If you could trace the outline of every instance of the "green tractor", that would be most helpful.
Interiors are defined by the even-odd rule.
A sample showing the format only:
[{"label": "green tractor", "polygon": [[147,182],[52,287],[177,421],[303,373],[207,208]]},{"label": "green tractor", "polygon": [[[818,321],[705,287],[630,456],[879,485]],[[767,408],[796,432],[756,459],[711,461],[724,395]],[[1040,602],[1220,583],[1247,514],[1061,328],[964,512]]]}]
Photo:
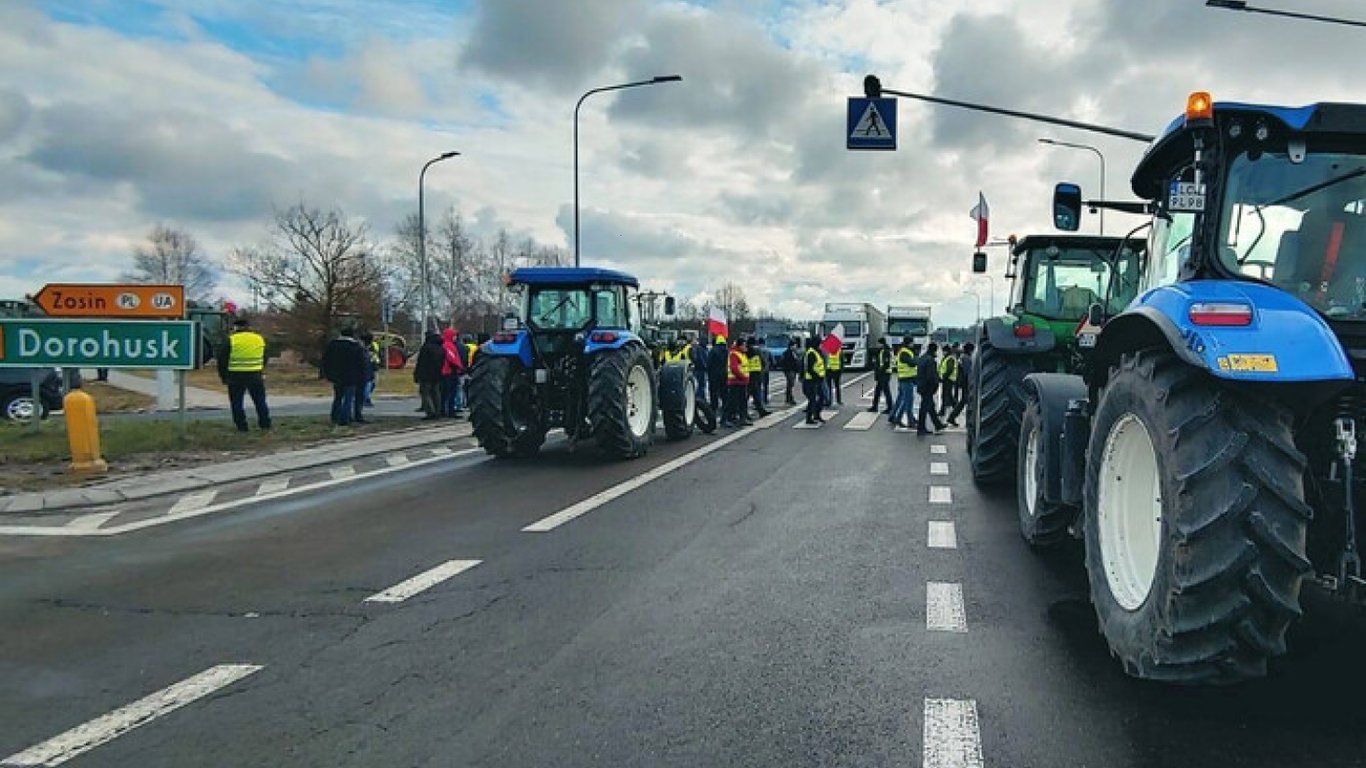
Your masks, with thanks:
[{"label": "green tractor", "polygon": [[[1019,438],[1027,400],[1024,378],[1031,373],[1081,374],[1085,367],[1085,350],[1094,343],[1096,329],[1085,328],[1090,307],[1109,295],[1115,312],[1128,305],[1136,290],[1142,242],[1117,237],[1034,235],[1012,241],[1006,277],[1011,286],[1005,315],[984,320],[976,332],[966,423],[967,445],[974,480],[983,484],[1003,484],[1016,480]],[[973,272],[986,273],[986,255],[980,252],[974,255]],[[1109,290],[1112,279],[1117,282],[1114,290]]]}]

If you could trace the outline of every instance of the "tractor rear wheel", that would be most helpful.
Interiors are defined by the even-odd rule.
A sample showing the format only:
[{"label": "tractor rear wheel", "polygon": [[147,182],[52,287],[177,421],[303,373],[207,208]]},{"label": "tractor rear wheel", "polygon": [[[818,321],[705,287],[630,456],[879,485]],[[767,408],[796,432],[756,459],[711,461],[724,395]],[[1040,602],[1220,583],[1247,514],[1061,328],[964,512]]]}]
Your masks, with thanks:
[{"label": "tractor rear wheel", "polygon": [[644,455],[652,442],[657,415],[656,382],[649,353],[639,345],[629,344],[619,349],[602,351],[595,354],[591,364],[588,387],[588,415],[592,434],[600,446],[608,453],[619,458],[634,458]]},{"label": "tractor rear wheel", "polygon": [[707,401],[702,399],[697,399],[695,405],[697,410],[695,423],[697,428],[705,434],[711,434],[715,432],[717,425],[717,419],[715,411]]},{"label": "tractor rear wheel", "polygon": [[1278,403],[1258,399],[1182,362],[1166,350],[1144,350],[1124,356],[1111,373],[1096,413],[1088,449],[1084,510],[1086,564],[1092,597],[1103,636],[1128,673],[1138,677],[1190,684],[1229,684],[1264,675],[1268,658],[1285,653],[1286,629],[1300,614],[1299,594],[1310,564],[1305,555],[1310,508],[1303,499],[1304,456],[1294,446],[1292,413]]},{"label": "tractor rear wheel", "polygon": [[967,446],[973,478],[976,482],[984,484],[1000,483],[1013,479],[1016,468],[1021,420],[1025,408],[1026,394],[1024,379],[1032,370],[1027,359],[1005,354],[996,349],[983,336],[974,356],[972,391],[967,424]]},{"label": "tractor rear wheel", "polygon": [[470,418],[474,435],[487,453],[501,457],[535,455],[544,442],[546,430],[542,423],[531,373],[517,359],[508,357],[489,357],[474,368],[469,382]]},{"label": "tractor rear wheel", "polygon": [[663,424],[667,438],[671,440],[682,440],[692,435],[696,417],[696,383],[691,365],[686,363],[678,362],[666,364],[660,371],[658,385],[658,395],[663,416]]},{"label": "tractor rear wheel", "polygon": [[1066,538],[1068,525],[1074,516],[1076,508],[1046,500],[1044,490],[1047,481],[1049,441],[1043,430],[1041,405],[1036,397],[1031,397],[1026,405],[1021,422],[1016,480],[1017,490],[1017,506],[1021,535],[1031,546],[1039,548],[1054,544]]}]

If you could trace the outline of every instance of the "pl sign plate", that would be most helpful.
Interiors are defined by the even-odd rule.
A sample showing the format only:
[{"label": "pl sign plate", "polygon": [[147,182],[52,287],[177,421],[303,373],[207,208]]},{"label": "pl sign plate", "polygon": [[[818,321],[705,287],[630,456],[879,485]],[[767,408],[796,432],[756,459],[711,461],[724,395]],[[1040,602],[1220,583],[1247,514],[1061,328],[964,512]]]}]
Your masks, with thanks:
[{"label": "pl sign plate", "polygon": [[196,324],[192,321],[118,320],[100,320],[96,321],[24,318],[0,320],[0,367],[60,367],[190,369],[195,367],[195,354],[197,350]]},{"label": "pl sign plate", "polygon": [[897,123],[896,100],[892,98],[879,98],[875,99],[852,97],[848,99],[847,126],[847,150],[896,150],[896,129]]}]

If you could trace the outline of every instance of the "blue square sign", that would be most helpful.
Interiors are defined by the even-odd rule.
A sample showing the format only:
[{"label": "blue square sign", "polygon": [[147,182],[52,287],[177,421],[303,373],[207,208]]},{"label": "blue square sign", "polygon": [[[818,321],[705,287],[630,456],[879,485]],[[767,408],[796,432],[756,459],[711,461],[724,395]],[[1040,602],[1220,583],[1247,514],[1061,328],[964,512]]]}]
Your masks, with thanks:
[{"label": "blue square sign", "polygon": [[896,100],[892,98],[883,98],[871,99],[851,96],[848,101],[847,134],[847,150],[896,150]]}]

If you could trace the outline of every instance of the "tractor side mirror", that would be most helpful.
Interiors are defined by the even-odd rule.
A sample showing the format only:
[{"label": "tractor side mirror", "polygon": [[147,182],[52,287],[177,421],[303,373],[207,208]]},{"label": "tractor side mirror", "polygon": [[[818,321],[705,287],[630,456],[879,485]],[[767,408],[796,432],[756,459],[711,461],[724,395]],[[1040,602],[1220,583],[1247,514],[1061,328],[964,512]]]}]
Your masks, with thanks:
[{"label": "tractor side mirror", "polygon": [[973,254],[972,269],[973,273],[980,274],[986,273],[988,268],[987,255],[984,251],[978,251]]},{"label": "tractor side mirror", "polygon": [[675,298],[671,296],[666,296],[664,302],[664,311],[665,315],[671,317],[675,315],[676,309],[676,302]]},{"label": "tractor side mirror", "polygon": [[1103,306],[1098,303],[1093,303],[1088,307],[1087,322],[1088,325],[1098,327],[1103,325],[1105,320],[1105,314]]},{"label": "tractor side mirror", "polygon": [[1072,183],[1062,182],[1055,186],[1053,201],[1053,217],[1055,227],[1060,230],[1070,232],[1079,231],[1082,206],[1082,195],[1080,186]]}]

